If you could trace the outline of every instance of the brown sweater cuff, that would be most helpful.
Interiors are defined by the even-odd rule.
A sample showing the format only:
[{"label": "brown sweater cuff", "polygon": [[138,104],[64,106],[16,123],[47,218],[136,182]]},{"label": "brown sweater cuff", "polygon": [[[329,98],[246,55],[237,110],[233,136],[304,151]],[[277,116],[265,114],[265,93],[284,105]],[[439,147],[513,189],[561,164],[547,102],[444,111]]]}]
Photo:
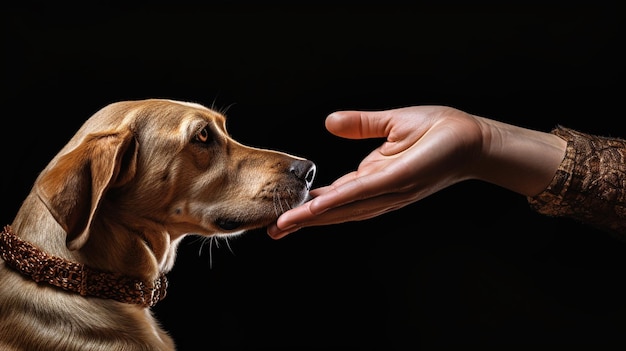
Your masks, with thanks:
[{"label": "brown sweater cuff", "polygon": [[565,156],[556,173],[550,185],[541,193],[528,199],[531,208],[539,213],[550,216],[569,217],[607,231],[618,234],[626,234],[626,141],[621,139],[596,136],[581,133],[558,125],[551,133],[555,134],[567,141],[567,147]]}]

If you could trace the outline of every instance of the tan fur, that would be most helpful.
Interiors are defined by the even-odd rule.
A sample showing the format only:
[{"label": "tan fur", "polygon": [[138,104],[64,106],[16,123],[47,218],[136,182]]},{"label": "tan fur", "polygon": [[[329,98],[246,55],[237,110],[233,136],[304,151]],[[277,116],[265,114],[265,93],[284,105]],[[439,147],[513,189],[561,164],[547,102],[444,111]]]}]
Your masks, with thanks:
[{"label": "tan fur", "polygon": [[[316,167],[309,161],[284,153],[244,146],[229,137],[225,129],[225,117],[216,111],[191,103],[157,99],[114,103],[103,108],[92,116],[40,174],[11,225],[17,235],[48,253],[106,271],[115,272],[150,281],[171,270],[175,260],[176,246],[185,235],[194,234],[206,236],[242,233],[247,230],[267,226],[282,212],[305,201]],[[62,350],[66,351],[175,350],[173,340],[158,324],[148,308],[101,298],[86,297],[29,280],[0,261],[0,351]]]}]

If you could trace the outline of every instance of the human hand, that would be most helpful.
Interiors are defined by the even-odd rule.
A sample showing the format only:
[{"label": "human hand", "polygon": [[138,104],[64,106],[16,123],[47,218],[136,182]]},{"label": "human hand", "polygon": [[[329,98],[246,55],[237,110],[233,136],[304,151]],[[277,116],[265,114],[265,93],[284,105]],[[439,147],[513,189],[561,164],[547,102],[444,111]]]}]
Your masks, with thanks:
[{"label": "human hand", "polygon": [[462,180],[471,177],[475,159],[481,155],[482,135],[480,120],[469,114],[454,108],[439,106],[417,106],[376,112],[352,111],[341,111],[330,114],[326,120],[326,128],[335,135],[350,139],[387,138],[382,144],[361,161],[358,169],[339,178],[331,184],[311,191],[313,199],[282,214],[274,225],[267,228],[268,234],[276,240],[303,227],[324,225],[368,219],[406,206]]}]

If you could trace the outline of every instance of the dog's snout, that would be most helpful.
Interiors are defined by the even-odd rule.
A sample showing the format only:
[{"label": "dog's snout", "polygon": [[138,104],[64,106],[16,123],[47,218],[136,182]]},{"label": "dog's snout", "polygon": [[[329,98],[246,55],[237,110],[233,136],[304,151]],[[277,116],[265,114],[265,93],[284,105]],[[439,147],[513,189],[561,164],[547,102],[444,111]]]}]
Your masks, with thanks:
[{"label": "dog's snout", "polygon": [[299,179],[305,182],[307,189],[310,189],[312,185],[316,172],[316,166],[312,161],[308,160],[295,160],[291,165],[289,171]]}]

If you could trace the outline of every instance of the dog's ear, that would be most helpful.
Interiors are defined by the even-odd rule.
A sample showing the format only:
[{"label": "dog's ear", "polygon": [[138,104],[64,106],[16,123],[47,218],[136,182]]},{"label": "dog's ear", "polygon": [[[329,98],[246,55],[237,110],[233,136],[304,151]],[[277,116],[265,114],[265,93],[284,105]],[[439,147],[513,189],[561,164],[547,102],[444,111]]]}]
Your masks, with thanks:
[{"label": "dog's ear", "polygon": [[67,233],[66,243],[69,249],[74,250],[82,247],[89,237],[89,227],[103,196],[109,188],[122,185],[132,179],[136,171],[137,151],[138,147],[137,142],[131,131],[126,131],[112,134],[92,134],[86,137],[80,145],[68,153],[60,157],[56,163],[41,174],[36,184],[37,193],[57,221]]}]

